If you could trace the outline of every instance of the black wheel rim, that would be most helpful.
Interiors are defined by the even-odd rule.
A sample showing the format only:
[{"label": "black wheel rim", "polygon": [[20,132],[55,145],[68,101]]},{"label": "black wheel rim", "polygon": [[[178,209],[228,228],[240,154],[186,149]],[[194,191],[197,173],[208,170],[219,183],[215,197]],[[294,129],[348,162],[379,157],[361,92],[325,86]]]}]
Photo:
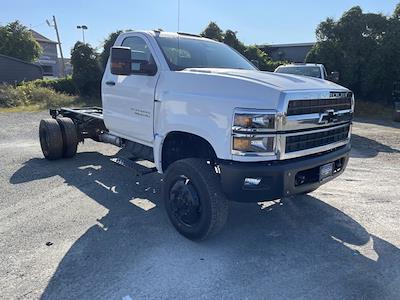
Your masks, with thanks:
[{"label": "black wheel rim", "polygon": [[170,197],[170,205],[172,214],[175,219],[180,223],[188,227],[192,227],[199,223],[201,216],[201,204],[199,195],[193,183],[190,179],[185,176],[181,176],[175,180],[171,187],[169,195]]}]

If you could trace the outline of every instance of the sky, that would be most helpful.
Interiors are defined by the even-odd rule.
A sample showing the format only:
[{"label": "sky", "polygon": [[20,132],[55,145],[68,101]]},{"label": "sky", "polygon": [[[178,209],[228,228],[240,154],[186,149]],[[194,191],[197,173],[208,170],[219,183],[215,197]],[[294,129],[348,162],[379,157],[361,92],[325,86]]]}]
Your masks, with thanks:
[{"label": "sky", "polygon": [[[255,0],[251,1],[219,0],[180,0],[179,32],[200,33],[210,21],[215,21],[223,30],[230,29],[238,32],[238,38],[246,44],[266,44],[313,42],[315,38],[315,29],[319,23],[329,17],[337,19],[347,10],[357,4],[366,12],[378,12],[388,15],[392,14],[396,5],[400,0],[291,0]],[[48,26],[45,21],[55,15],[58,25],[64,56],[69,58],[71,49],[77,40],[82,40],[82,31],[76,28],[77,25],[86,25],[85,40],[94,47],[101,48],[102,41],[110,33],[119,29],[141,29],[148,30],[160,28],[166,31],[178,31],[178,0],[107,0],[68,1],[46,0],[0,0],[0,26],[12,21],[17,20],[52,40],[57,40],[54,28]]]}]

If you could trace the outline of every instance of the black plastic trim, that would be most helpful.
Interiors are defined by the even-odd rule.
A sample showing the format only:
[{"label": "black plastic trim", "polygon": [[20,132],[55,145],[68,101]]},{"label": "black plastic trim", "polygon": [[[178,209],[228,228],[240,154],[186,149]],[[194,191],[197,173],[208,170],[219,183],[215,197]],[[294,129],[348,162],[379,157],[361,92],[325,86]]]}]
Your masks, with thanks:
[{"label": "black plastic trim", "polygon": [[[315,189],[327,182],[333,179],[342,173],[346,167],[349,157],[349,153],[351,148],[350,143],[334,150],[323,154],[304,157],[281,161],[261,162],[239,162],[223,160],[219,162],[221,174],[221,184],[224,192],[230,200],[241,202],[258,202],[278,199],[287,196],[304,193]],[[299,185],[295,184],[296,174],[302,171],[313,169],[328,163],[337,161],[341,160],[342,164],[341,169],[330,177],[321,182],[316,182]],[[260,184],[260,188],[248,189],[243,188],[244,178],[263,178]]]}]

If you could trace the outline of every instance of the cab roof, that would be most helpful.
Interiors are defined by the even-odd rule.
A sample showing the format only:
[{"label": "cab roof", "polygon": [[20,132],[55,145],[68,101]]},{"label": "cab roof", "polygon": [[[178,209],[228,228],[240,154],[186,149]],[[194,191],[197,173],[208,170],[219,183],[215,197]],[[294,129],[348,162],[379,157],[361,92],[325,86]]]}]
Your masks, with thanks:
[{"label": "cab roof", "polygon": [[324,64],[310,63],[292,63],[288,64],[285,64],[278,67],[291,67],[312,66],[322,67],[323,65]]}]

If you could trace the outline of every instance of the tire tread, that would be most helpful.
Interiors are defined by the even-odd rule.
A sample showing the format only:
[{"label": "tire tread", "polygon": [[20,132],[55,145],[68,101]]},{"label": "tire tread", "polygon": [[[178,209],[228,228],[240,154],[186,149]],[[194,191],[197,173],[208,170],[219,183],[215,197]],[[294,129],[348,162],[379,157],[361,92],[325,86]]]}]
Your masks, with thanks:
[{"label": "tire tread", "polygon": [[[63,154],[63,141],[62,136],[61,129],[58,123],[55,119],[49,119],[45,119],[41,120],[39,127],[39,132],[40,140],[42,151],[46,159],[51,160],[55,160],[61,158]],[[47,145],[43,145],[41,137],[43,131],[46,131],[48,141],[49,145],[47,153],[44,148],[47,148]]]},{"label": "tire tread", "polygon": [[78,136],[75,123],[70,118],[64,117],[60,117],[62,118],[57,118],[57,121],[60,126],[63,140],[63,157],[66,158],[71,158],[76,154],[77,150],[78,140]]},{"label": "tire tread", "polygon": [[[222,229],[226,222],[228,215],[228,201],[221,189],[219,177],[214,171],[211,165],[206,162],[208,160],[196,158],[188,158],[177,161],[170,165],[166,173],[167,178],[173,170],[177,168],[183,168],[191,170],[191,172],[195,172],[200,178],[203,184],[207,187],[207,191],[211,207],[211,220],[206,232],[196,240],[203,240],[215,235]],[[164,190],[164,197],[168,197],[167,196]]]}]

